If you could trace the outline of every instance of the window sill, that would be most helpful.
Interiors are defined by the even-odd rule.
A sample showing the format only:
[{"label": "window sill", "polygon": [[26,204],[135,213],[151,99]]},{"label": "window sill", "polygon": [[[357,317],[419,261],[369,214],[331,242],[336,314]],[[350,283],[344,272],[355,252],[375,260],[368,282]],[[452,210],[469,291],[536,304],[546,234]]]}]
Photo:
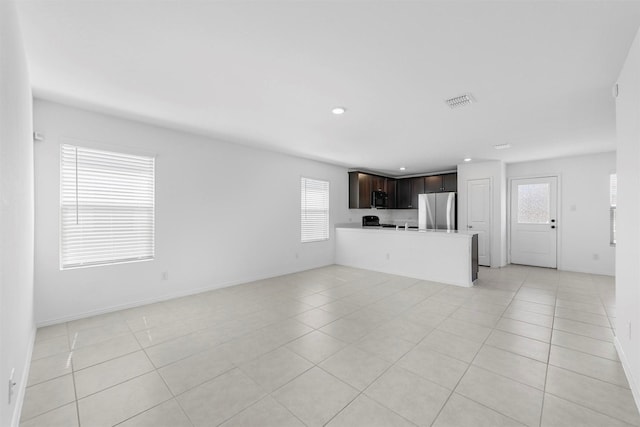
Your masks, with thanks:
[{"label": "window sill", "polygon": [[96,267],[103,267],[124,264],[128,264],[146,262],[155,260],[155,256],[151,258],[138,259],[117,261],[110,262],[79,265],[70,266],[66,267],[60,266],[60,271],[64,271],[82,269]]}]

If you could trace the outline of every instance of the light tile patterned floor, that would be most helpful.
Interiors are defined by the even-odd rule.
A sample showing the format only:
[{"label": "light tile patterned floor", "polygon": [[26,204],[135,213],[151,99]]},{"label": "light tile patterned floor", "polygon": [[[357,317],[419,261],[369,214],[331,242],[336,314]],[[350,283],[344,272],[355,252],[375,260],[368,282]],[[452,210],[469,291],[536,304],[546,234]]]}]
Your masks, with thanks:
[{"label": "light tile patterned floor", "polygon": [[475,288],[463,288],[339,266],[331,266],[38,329],[21,424],[27,426],[262,426],[592,426],[640,425],[640,419],[613,344],[614,288],[613,278],[518,266],[482,270]]}]

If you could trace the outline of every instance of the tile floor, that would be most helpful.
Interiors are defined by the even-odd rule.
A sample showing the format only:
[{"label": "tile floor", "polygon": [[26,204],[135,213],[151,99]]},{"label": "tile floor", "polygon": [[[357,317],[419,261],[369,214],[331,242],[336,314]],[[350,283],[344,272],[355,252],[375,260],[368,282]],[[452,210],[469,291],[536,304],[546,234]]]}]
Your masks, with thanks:
[{"label": "tile floor", "polygon": [[640,418],[612,341],[615,312],[613,278],[517,266],[500,269],[482,269],[477,287],[463,288],[338,266],[331,266],[38,329],[20,426],[286,426],[609,426],[640,425]]}]

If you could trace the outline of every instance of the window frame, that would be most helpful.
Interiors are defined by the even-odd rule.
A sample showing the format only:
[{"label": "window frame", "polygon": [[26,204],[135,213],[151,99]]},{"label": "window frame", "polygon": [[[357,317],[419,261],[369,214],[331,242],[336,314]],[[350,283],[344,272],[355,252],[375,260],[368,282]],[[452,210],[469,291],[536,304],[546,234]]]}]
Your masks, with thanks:
[{"label": "window frame", "polygon": [[[307,176],[300,176],[300,243],[310,243],[326,241],[330,240],[331,235],[330,224],[330,181],[325,179],[312,178]],[[327,237],[311,238],[304,239],[304,231],[305,213],[312,209],[305,209],[307,199],[303,200],[303,189],[306,198],[305,181],[314,181],[326,186],[326,206],[321,210],[327,213],[323,225],[326,229],[322,231]]]},{"label": "window frame", "polygon": [[[151,261],[155,260],[156,202],[156,158],[155,154],[136,153],[121,147],[100,147],[86,144],[81,145],[74,141],[61,143],[59,147],[59,175],[59,217],[58,221],[59,229],[59,269],[62,271],[85,268]],[[83,151],[86,155],[103,156],[103,161],[107,163],[117,157],[150,163],[143,169],[147,176],[139,181],[131,180],[133,186],[138,185],[146,179],[147,190],[146,199],[140,200],[137,205],[146,208],[150,218],[146,225],[151,228],[149,237],[150,249],[144,255],[135,257],[124,257],[122,252],[116,252],[111,259],[100,258],[96,255],[93,261],[65,262],[65,214],[64,210],[74,206],[65,201],[65,189],[69,191],[69,185],[65,186],[64,182],[65,176],[64,149],[76,149],[76,159],[71,163],[75,165],[75,191],[78,192],[78,163],[77,150]],[[131,208],[136,203],[124,203],[102,204],[94,202],[89,204],[80,202],[77,195],[75,205],[77,215],[82,206],[89,206],[93,208],[104,208],[108,212],[109,208],[122,209]],[[91,184],[108,187],[114,176],[118,179],[122,179],[122,175],[118,176],[112,174],[111,178],[102,171],[106,177],[102,179],[94,178]],[[96,199],[100,199],[99,191],[91,193]],[[119,167],[127,168],[127,162],[123,160]],[[110,240],[109,244],[113,245],[114,240]],[[131,239],[124,242],[130,243]],[[125,187],[126,191],[131,189]]]},{"label": "window frame", "polygon": [[615,247],[617,242],[616,235],[617,196],[617,172],[609,173],[609,220],[610,246]]}]

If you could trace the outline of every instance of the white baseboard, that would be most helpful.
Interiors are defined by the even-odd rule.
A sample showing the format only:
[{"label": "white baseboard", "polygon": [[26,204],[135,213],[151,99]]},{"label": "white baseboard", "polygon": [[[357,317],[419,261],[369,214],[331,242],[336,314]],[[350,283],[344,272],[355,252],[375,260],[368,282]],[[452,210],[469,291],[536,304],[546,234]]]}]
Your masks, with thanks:
[{"label": "white baseboard", "polygon": [[638,384],[632,374],[631,368],[628,362],[628,360],[617,337],[614,337],[614,344],[630,386],[634,400],[636,404],[636,406],[640,411],[640,391],[638,388]]},{"label": "white baseboard", "polygon": [[11,425],[13,427],[18,427],[19,425],[25,395],[29,376],[31,361],[35,342],[36,330],[35,325],[32,330],[25,362],[23,373],[18,383],[18,389],[15,395],[16,401],[12,418]]},{"label": "white baseboard", "polygon": [[332,263],[313,266],[309,266],[304,268],[260,275],[246,277],[241,279],[218,283],[182,291],[174,292],[157,297],[140,300],[89,311],[62,317],[40,321],[37,322],[37,327],[41,327],[53,325],[94,316],[113,312],[159,302],[219,289],[236,285],[295,273],[299,272],[333,265]]}]

